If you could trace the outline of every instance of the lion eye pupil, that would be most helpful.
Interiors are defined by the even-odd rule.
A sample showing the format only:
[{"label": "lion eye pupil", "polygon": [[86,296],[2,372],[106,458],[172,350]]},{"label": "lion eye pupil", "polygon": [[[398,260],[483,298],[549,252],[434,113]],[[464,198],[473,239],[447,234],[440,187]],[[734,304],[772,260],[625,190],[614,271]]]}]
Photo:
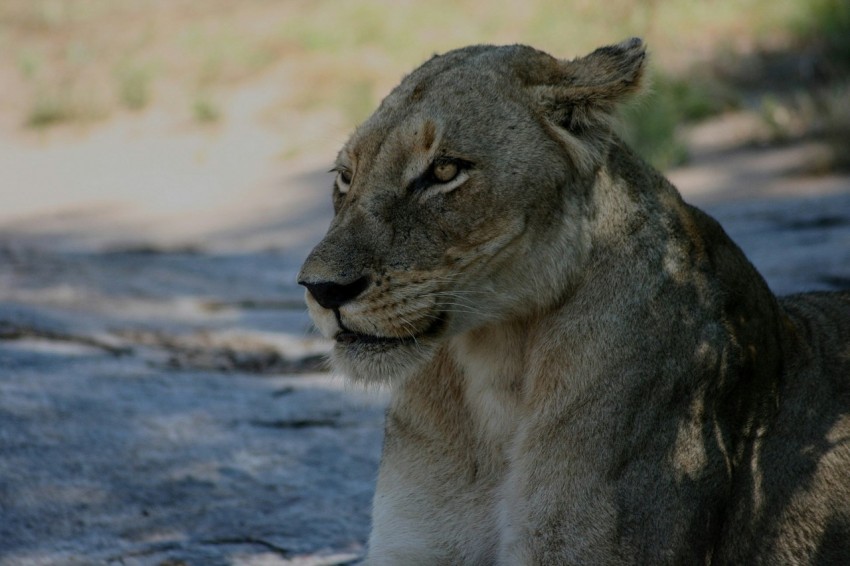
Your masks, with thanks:
[{"label": "lion eye pupil", "polygon": [[457,164],[450,162],[434,164],[433,175],[438,182],[445,183],[453,180],[458,175],[459,171]]}]

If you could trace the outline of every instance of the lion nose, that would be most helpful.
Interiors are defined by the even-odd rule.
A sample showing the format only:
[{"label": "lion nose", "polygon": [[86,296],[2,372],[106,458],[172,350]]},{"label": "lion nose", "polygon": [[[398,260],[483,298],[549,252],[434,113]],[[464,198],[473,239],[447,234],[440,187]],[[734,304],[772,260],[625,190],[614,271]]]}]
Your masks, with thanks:
[{"label": "lion nose", "polygon": [[358,296],[368,287],[369,281],[368,277],[364,276],[352,282],[348,283],[327,282],[329,281],[315,282],[299,281],[300,284],[307,288],[310,293],[321,306],[327,309],[335,309],[340,307]]}]

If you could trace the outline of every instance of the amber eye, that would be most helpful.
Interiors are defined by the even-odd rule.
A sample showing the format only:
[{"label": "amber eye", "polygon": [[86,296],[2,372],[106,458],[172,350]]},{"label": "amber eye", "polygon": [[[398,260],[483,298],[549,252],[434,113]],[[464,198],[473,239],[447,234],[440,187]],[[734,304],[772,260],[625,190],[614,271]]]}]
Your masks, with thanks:
[{"label": "amber eye", "polygon": [[408,192],[415,193],[419,192],[433,194],[446,193],[452,191],[466,183],[470,178],[470,172],[473,168],[473,163],[462,159],[451,157],[438,157],[419,177],[410,182],[407,188]]},{"label": "amber eye", "polygon": [[435,162],[432,168],[432,175],[435,181],[441,183],[448,183],[456,178],[460,171],[458,164],[452,161],[441,161],[439,162]]}]

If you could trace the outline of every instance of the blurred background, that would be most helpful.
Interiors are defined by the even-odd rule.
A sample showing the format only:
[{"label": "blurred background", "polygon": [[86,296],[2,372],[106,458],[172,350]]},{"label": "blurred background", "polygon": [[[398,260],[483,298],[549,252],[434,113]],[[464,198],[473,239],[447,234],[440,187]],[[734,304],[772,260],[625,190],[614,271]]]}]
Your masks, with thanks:
[{"label": "blurred background", "polygon": [[[166,242],[173,245],[236,244],[228,230],[254,226],[238,243],[259,243],[261,227],[294,215],[305,198],[286,193],[290,187],[329,183],[311,173],[326,169],[347,133],[370,112],[400,77],[434,53],[473,43],[529,43],[561,57],[573,57],[633,35],[646,38],[652,57],[652,86],[648,94],[625,110],[623,132],[653,164],[666,169],[689,163],[687,126],[733,114],[716,135],[732,137],[721,141],[750,147],[819,140],[825,144],[806,165],[806,173],[825,174],[848,167],[850,32],[850,4],[841,0],[617,0],[611,2],[531,0],[419,2],[282,0],[3,0],[0,13],[0,231],[62,237],[65,245],[116,239],[134,243]],[[294,229],[270,237],[267,244],[285,246],[300,234]]]},{"label": "blurred background", "polygon": [[345,390],[323,361],[329,346],[312,331],[295,278],[299,265],[331,221],[329,168],[340,145],[405,73],[436,53],[473,43],[527,43],[567,59],[635,35],[646,39],[651,56],[650,89],[622,110],[621,134],[676,183],[687,199],[717,216],[777,292],[850,288],[850,3],[846,0],[449,0],[0,0],[0,455],[0,564],[349,564],[361,554],[368,531],[369,506],[380,449],[384,398]]}]

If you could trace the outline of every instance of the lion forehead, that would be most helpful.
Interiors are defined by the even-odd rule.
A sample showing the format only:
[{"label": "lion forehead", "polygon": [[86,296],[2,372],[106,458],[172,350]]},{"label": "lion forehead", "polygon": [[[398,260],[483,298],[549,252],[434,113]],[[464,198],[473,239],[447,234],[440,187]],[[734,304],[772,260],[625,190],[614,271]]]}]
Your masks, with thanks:
[{"label": "lion forehead", "polygon": [[419,101],[410,101],[397,94],[389,95],[398,99],[394,106],[383,107],[355,130],[343,149],[344,158],[360,171],[384,169],[398,177],[407,177],[420,173],[437,155],[449,155],[473,162],[486,161],[491,162],[498,158],[508,160],[535,151],[540,142],[539,136],[543,131],[530,106],[519,93],[506,86],[498,88],[489,83],[454,91],[447,89],[441,92],[435,87]]},{"label": "lion forehead", "polygon": [[[518,70],[523,68],[522,61],[530,57],[549,56],[526,46],[471,46],[435,56],[408,75],[384,99],[374,114],[358,128],[351,140],[352,145],[368,145],[369,138],[386,136],[393,127],[411,121],[416,125],[408,130],[428,134],[422,127],[423,122],[434,121],[437,127],[442,119],[444,128],[451,129],[453,125],[464,122],[467,126],[475,121],[486,121],[486,117],[502,114],[508,116],[519,108],[529,106],[523,85],[524,81]],[[426,134],[424,146],[429,146],[431,141]]]}]

